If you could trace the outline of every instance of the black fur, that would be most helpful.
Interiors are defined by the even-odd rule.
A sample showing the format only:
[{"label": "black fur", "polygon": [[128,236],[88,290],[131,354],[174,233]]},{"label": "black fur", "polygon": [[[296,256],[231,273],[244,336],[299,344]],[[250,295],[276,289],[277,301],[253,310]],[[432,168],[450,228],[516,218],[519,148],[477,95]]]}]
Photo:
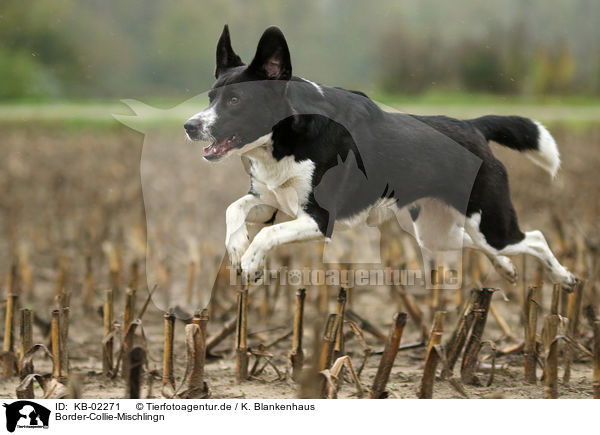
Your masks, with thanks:
[{"label": "black fur", "polygon": [[468,121],[477,128],[484,136],[488,141],[491,140],[513,149],[520,151],[537,150],[538,146],[539,132],[537,126],[529,119],[517,116],[506,116],[488,115]]},{"label": "black fur", "polygon": [[[527,136],[517,134],[518,124],[529,124],[535,128],[537,138],[537,126],[530,120],[514,116],[492,116],[484,117],[473,120],[462,121],[442,116],[433,116],[427,117],[419,116],[418,119],[450,137],[480,158],[482,162],[473,185],[466,212],[467,217],[477,213],[481,213],[480,229],[489,244],[496,249],[501,249],[510,244],[517,243],[523,239],[524,235],[519,228],[517,216],[510,198],[509,184],[506,170],[504,166],[493,154],[487,142],[488,135],[507,138],[497,131],[514,132],[512,138],[519,138],[524,140]],[[485,134],[478,128],[483,125],[486,130]],[[511,148],[515,148],[515,142],[511,142]],[[527,142],[520,142],[521,146]],[[534,147],[537,148],[537,139]],[[498,141],[504,145],[507,143]]]},{"label": "black fur", "polygon": [[227,25],[225,25],[221,35],[217,44],[216,55],[216,61],[215,78],[218,78],[222,72],[228,69],[244,65],[240,57],[236,54],[232,48],[230,38],[229,29]]},{"label": "black fur", "polygon": [[272,79],[289,80],[292,75],[292,69],[289,50],[285,39],[280,29],[276,27],[269,27],[263,34],[258,44],[255,56],[249,67],[255,73],[259,79]]}]

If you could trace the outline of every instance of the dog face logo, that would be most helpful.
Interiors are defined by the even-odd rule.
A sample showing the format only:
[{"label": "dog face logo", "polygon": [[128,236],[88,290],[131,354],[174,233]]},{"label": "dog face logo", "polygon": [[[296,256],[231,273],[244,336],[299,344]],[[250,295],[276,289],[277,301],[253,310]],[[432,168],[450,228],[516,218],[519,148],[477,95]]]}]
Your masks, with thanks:
[{"label": "dog face logo", "polygon": [[16,428],[48,428],[50,415],[51,411],[43,406],[34,402],[22,400],[8,404],[4,404],[6,417],[6,430],[11,433],[15,431]]}]

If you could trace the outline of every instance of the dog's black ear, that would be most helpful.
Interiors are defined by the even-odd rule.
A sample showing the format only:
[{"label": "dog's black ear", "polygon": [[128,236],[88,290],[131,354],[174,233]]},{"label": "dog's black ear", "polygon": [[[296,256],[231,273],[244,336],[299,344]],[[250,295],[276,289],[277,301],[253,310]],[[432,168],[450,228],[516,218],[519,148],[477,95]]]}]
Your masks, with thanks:
[{"label": "dog's black ear", "polygon": [[240,57],[232,50],[228,25],[225,25],[217,45],[216,54],[216,61],[215,78],[218,78],[223,71],[230,68],[244,65]]},{"label": "dog's black ear", "polygon": [[266,79],[274,79],[289,80],[292,75],[292,68],[288,46],[284,36],[279,28],[273,26],[266,29],[260,39],[255,56],[251,63],[249,68],[253,70],[258,74]]}]

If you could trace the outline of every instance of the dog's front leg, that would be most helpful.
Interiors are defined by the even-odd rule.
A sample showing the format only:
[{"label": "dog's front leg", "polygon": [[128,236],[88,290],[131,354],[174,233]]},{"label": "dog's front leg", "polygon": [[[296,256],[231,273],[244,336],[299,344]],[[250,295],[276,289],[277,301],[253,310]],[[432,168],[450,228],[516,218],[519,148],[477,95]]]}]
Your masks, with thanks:
[{"label": "dog's front leg", "polygon": [[226,211],[226,239],[225,243],[229,256],[231,262],[234,267],[239,267],[242,256],[248,247],[249,243],[248,232],[246,222],[265,222],[270,219],[275,211],[275,208],[265,204],[256,196],[251,194],[247,194],[229,205]]},{"label": "dog's front leg", "polygon": [[310,216],[306,214],[302,214],[296,219],[291,221],[285,222],[261,229],[243,255],[241,261],[241,266],[244,273],[250,277],[254,276],[263,264],[267,253],[271,249],[280,245],[289,243],[324,239],[324,236],[315,220]]}]

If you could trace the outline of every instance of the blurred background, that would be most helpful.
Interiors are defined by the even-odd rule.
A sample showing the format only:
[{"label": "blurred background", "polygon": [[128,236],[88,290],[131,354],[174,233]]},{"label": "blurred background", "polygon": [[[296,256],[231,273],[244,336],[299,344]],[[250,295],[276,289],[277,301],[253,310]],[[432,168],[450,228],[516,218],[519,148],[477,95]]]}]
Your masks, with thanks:
[{"label": "blurred background", "polygon": [[384,0],[373,3],[357,0],[284,1],[158,0],[99,1],[91,0],[21,1],[5,0],[0,4],[0,100],[21,100],[140,98],[155,97],[184,98],[205,91],[212,81],[215,44],[224,23],[230,24],[234,48],[246,62],[250,60],[261,32],[272,23],[280,26],[287,37],[296,74],[326,84],[351,87],[382,94],[485,93],[535,97],[576,95],[589,97],[600,95],[600,3],[594,0],[514,0],[494,1]]}]

